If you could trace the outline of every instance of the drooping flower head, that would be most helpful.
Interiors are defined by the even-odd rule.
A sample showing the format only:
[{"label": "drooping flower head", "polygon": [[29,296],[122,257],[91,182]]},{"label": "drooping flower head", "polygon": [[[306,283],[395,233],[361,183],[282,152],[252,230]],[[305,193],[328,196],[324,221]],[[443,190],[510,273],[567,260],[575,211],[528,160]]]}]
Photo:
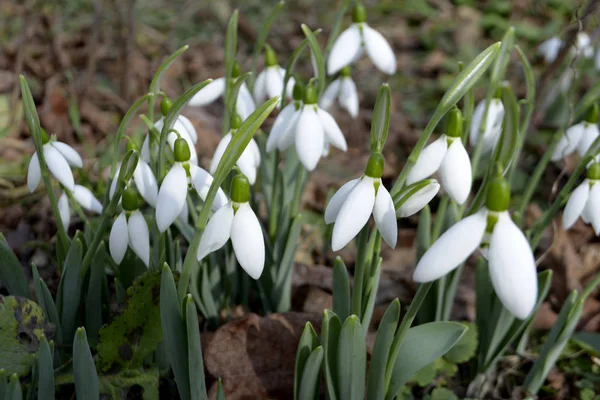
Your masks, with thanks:
[{"label": "drooping flower head", "polygon": [[[73,199],[85,210],[98,214],[102,213],[102,205],[89,189],[81,185],[75,184],[71,194]],[[57,204],[60,216],[65,230],[68,230],[70,223],[71,211],[70,213],[69,197],[67,192],[63,192],[58,201]]]},{"label": "drooping flower head", "polygon": [[302,110],[304,91],[304,85],[298,80],[296,80],[293,88],[292,101],[283,108],[275,120],[266,144],[266,151],[269,152],[276,150],[274,149],[284,150],[290,147],[294,144],[296,124]]},{"label": "drooping flower head", "polygon": [[423,149],[414,166],[409,173],[406,182],[409,185],[422,180],[438,171],[444,188],[453,201],[462,205],[467,199],[471,189],[472,181],[472,170],[469,156],[462,142],[462,114],[458,108],[454,108],[449,114],[446,133],[441,135],[438,139]]},{"label": "drooping flower head", "polygon": [[265,259],[265,250],[264,239],[260,223],[249,203],[250,197],[250,184],[246,176],[239,174],[234,177],[230,191],[231,200],[217,210],[209,221],[202,235],[197,253],[197,260],[201,260],[209,254],[223,247],[230,238],[236,258],[241,267],[254,279],[260,278],[264,267]]},{"label": "drooping flower head", "polygon": [[[136,188],[139,193],[148,204],[153,207],[156,207],[158,192],[158,186],[156,179],[152,170],[148,163],[141,157],[140,158],[134,171],[133,178]],[[115,178],[112,180],[109,192],[109,198],[112,199],[116,189],[118,180]],[[129,140],[127,144],[127,149],[128,151],[132,149],[137,150],[137,148],[133,141]],[[119,165],[116,170],[115,177],[119,175],[121,166]],[[127,182],[128,187],[132,182]]]},{"label": "drooping flower head", "polygon": [[380,70],[389,75],[395,74],[397,68],[395,55],[392,49],[384,37],[366,23],[367,15],[366,11],[363,5],[359,3],[353,8],[352,17],[353,24],[339,35],[332,47],[327,62],[327,69],[328,75],[333,75],[344,67],[358,61],[365,49],[373,64]]},{"label": "drooping flower head", "polygon": [[332,250],[337,251],[347,245],[360,231],[367,223],[372,213],[377,227],[383,239],[390,247],[394,248],[396,244],[398,231],[394,203],[390,194],[382,183],[381,178],[383,174],[384,160],[382,153],[372,153],[362,176],[343,185],[330,200],[326,208],[324,217],[327,224],[334,223],[332,238]]},{"label": "drooping flower head", "polygon": [[[474,147],[477,146],[479,141],[482,140],[482,153],[485,154],[493,150],[497,144],[501,136],[503,119],[504,119],[505,111],[503,104],[500,98],[500,91],[499,89],[491,100],[488,110],[487,116],[485,118],[486,100],[481,101],[474,110],[470,127],[469,136],[470,145]],[[482,127],[484,119],[486,124]]]},{"label": "drooping flower head", "polygon": [[[201,199],[205,200],[211,185],[213,181],[213,177],[205,170],[190,162],[190,150],[186,141],[179,137],[174,144],[174,163],[164,179],[159,189],[156,207],[156,222],[160,232],[164,232],[179,216],[187,222],[187,205],[186,201],[188,193],[188,189],[192,188],[196,190]],[[213,210],[217,209],[225,203],[227,199],[223,191],[219,188],[214,202],[212,206]]]},{"label": "drooping flower head", "polygon": [[600,136],[600,132],[598,127],[599,109],[598,104],[594,104],[588,112],[584,120],[568,128],[558,143],[553,152],[551,157],[552,161],[557,161],[568,156],[576,151],[582,157],[588,150],[594,141]]},{"label": "drooping flower head", "polygon": [[424,208],[435,196],[438,193],[440,186],[436,179],[425,179],[407,186],[396,196],[393,198],[396,211],[396,216],[399,218],[404,218],[412,216]]},{"label": "drooping flower head", "polygon": [[340,72],[340,76],[331,83],[324,92],[319,103],[320,107],[328,111],[332,106],[335,100],[337,99],[341,107],[344,109],[354,118],[358,117],[359,107],[359,102],[357,88],[351,76],[351,70],[349,66],[345,66]]},{"label": "drooping flower head", "polygon": [[[257,170],[260,164],[261,158],[259,147],[253,137],[239,158],[236,164],[242,173],[247,176],[251,185],[254,185],[257,175]],[[231,121],[231,129],[220,141],[216,149],[211,162],[209,172],[214,175],[221,159],[227,147],[237,132],[242,123],[242,121],[239,115],[235,114]]]},{"label": "drooping flower head", "polygon": [[[257,104],[260,104],[267,100],[282,94],[286,70],[279,66],[275,52],[270,46],[265,45],[265,68],[257,77],[253,90],[254,98]],[[286,89],[286,95],[291,98],[294,85],[294,78],[290,76]]]},{"label": "drooping flower head", "polygon": [[136,192],[133,188],[128,188],[123,191],[122,198],[122,204],[123,210],[114,222],[109,237],[109,250],[112,258],[117,264],[121,263],[129,246],[134,252],[144,263],[148,268],[150,255],[149,238],[149,229],[144,217],[138,208],[138,197]]},{"label": "drooping flower head", "polygon": [[479,248],[488,260],[490,276],[495,292],[505,308],[519,319],[526,319],[533,310],[537,297],[537,280],[535,260],[529,244],[525,236],[512,220],[508,211],[510,200],[510,189],[506,180],[498,175],[490,183],[487,194],[486,205],[476,213],[461,220],[449,229],[429,248],[418,262],[413,277],[416,282],[429,282],[439,279],[466,261],[469,256]]},{"label": "drooping flower head", "polygon": [[586,178],[571,194],[563,212],[562,222],[565,229],[571,228],[580,216],[585,223],[591,223],[596,235],[600,235],[600,164],[595,160],[588,168]]},{"label": "drooping flower head", "polygon": [[[73,175],[70,166],[81,168],[83,166],[83,162],[79,154],[70,146],[63,142],[57,141],[55,137],[50,138],[46,132],[42,129],[42,148],[45,161],[50,172],[60,183],[66,190],[73,191],[75,185]],[[40,164],[37,152],[34,152],[29,165],[28,170],[27,185],[30,192],[34,192],[41,180],[41,171]]]}]

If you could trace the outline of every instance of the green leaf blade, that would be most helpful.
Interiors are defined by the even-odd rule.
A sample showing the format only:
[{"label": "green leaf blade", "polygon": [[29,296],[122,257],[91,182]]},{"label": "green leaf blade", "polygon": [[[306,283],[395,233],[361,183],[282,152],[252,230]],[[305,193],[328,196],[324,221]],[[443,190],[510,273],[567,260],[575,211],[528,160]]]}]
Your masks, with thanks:
[{"label": "green leaf blade", "polygon": [[95,400],[99,399],[99,381],[96,369],[87,338],[85,329],[81,327],[77,329],[74,339],[73,346],[73,369],[75,388],[77,399],[82,400]]}]

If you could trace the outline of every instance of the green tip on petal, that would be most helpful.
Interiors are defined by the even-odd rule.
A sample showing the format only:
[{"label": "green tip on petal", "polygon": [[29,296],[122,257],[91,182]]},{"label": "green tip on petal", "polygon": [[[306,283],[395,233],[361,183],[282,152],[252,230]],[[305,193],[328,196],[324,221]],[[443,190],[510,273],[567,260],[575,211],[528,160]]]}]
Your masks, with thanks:
[{"label": "green tip on petal", "polygon": [[169,112],[172,106],[173,106],[173,102],[170,98],[166,97],[164,97],[161,102],[160,105],[160,109],[163,116],[166,116]]},{"label": "green tip on petal", "polygon": [[507,181],[503,176],[497,176],[492,179],[489,185],[487,194],[486,203],[486,207],[491,211],[498,212],[502,212],[507,210],[509,206],[510,200],[510,187]]},{"label": "green tip on petal", "polygon": [[239,115],[240,114],[235,113],[231,120],[230,128],[233,130],[235,129],[239,129],[239,128],[242,124],[243,121]]},{"label": "green tip on petal", "polygon": [[50,139],[48,134],[45,129],[41,128],[40,131],[41,129],[42,144],[44,144],[48,143]]},{"label": "green tip on petal", "polygon": [[298,79],[296,79],[295,82],[293,89],[293,95],[292,93],[293,100],[297,101],[301,101],[303,100],[304,92],[304,86],[302,82]]},{"label": "green tip on petal", "polygon": [[233,65],[232,72],[232,78],[238,78],[241,74],[241,66],[237,60],[235,60]]},{"label": "green tip on petal", "polygon": [[135,150],[135,151],[139,151],[139,149],[135,142],[133,140],[129,139],[127,142],[126,149],[126,151]]},{"label": "green tip on petal", "polygon": [[265,65],[266,67],[270,67],[278,65],[277,58],[276,54],[272,47],[266,44],[265,45]]},{"label": "green tip on petal", "polygon": [[138,209],[138,199],[137,192],[133,189],[129,187],[129,188],[125,189],[122,194],[122,206],[125,211],[133,211]]},{"label": "green tip on petal", "polygon": [[586,115],[586,116],[585,120],[590,123],[594,124],[598,123],[599,117],[599,108],[598,104],[593,104],[589,109]]},{"label": "green tip on petal", "polygon": [[232,182],[230,196],[232,201],[236,203],[245,203],[249,202],[250,198],[250,184],[248,178],[243,174],[239,173],[234,177]]},{"label": "green tip on petal", "polygon": [[182,162],[189,161],[191,155],[189,146],[185,139],[181,138],[175,139],[174,148],[174,157],[176,162]]},{"label": "green tip on petal", "polygon": [[449,113],[446,128],[446,135],[450,137],[461,137],[462,135],[463,120],[461,111],[455,106]]},{"label": "green tip on petal", "polygon": [[347,66],[343,68],[342,69],[340,72],[340,76],[344,77],[348,77],[351,76],[351,67],[349,66]]},{"label": "green tip on petal", "polygon": [[367,165],[365,169],[365,175],[366,175],[372,178],[381,178],[383,174],[384,166],[385,161],[383,155],[380,153],[371,153]]},{"label": "green tip on petal", "polygon": [[365,8],[361,3],[357,3],[352,12],[352,19],[353,23],[363,23],[366,21],[367,17],[367,13]]},{"label": "green tip on petal", "polygon": [[591,166],[588,168],[587,173],[587,178],[591,180],[600,180],[600,163],[596,162],[593,162]]},{"label": "green tip on petal", "polygon": [[311,80],[304,90],[304,103],[307,104],[316,104],[318,99],[317,90]]}]

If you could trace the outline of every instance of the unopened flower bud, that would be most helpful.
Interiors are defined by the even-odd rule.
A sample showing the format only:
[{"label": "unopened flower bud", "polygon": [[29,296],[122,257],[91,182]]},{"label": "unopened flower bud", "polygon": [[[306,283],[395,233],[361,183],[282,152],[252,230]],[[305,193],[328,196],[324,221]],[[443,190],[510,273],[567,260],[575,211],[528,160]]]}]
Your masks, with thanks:
[{"label": "unopened flower bud", "polygon": [[186,140],[182,138],[177,138],[174,144],[174,157],[176,162],[182,162],[189,161],[191,154],[189,146]]}]

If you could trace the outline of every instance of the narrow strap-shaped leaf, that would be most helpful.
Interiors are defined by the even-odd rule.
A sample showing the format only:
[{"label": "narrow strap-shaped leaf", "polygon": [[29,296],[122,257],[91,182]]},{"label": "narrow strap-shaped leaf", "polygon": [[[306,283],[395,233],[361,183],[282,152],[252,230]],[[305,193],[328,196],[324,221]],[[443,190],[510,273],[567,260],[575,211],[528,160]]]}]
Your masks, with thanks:
[{"label": "narrow strap-shaped leaf", "polygon": [[8,383],[5,369],[0,369],[0,399],[4,399],[8,387]]},{"label": "narrow strap-shaped leaf", "polygon": [[92,262],[90,270],[90,276],[85,305],[86,312],[85,317],[86,329],[89,341],[93,344],[98,343],[98,333],[103,324],[102,315],[102,289],[104,281],[104,277],[106,253],[104,242],[101,243]]},{"label": "narrow strap-shaped leaf", "polygon": [[166,71],[171,67],[178,57],[186,51],[190,46],[186,45],[177,50],[171,55],[160,65],[151,82],[149,89],[150,93],[154,94],[158,94],[163,77]]},{"label": "narrow strap-shaped leaf", "polygon": [[190,391],[192,399],[196,399],[203,400],[208,398],[206,390],[205,381],[202,352],[200,338],[197,314],[195,305],[191,295],[187,294],[185,301],[185,308],[186,312],[185,316],[187,332],[187,339],[189,362]]},{"label": "narrow strap-shaped leaf", "polygon": [[218,379],[217,387],[216,400],[225,400],[224,392],[221,378]]},{"label": "narrow strap-shaped leaf", "polygon": [[39,347],[38,368],[38,400],[53,400],[55,397],[55,383],[54,378],[53,355],[48,342],[45,336],[41,336]]},{"label": "narrow strap-shaped leaf", "polygon": [[383,399],[385,395],[385,371],[391,347],[400,317],[400,303],[398,299],[394,299],[390,304],[383,316],[378,328],[376,337],[372,352],[368,375],[368,383],[367,400],[373,400]]},{"label": "narrow strap-shaped leaf", "polygon": [[28,288],[24,270],[16,256],[8,244],[3,234],[0,232],[0,279],[8,290],[9,294],[22,297],[31,298]]},{"label": "narrow strap-shaped leaf", "polygon": [[338,316],[330,310],[325,310],[323,314],[321,336],[321,342],[324,348],[324,372],[328,398],[331,400],[338,400],[342,399],[339,392],[338,371],[338,342],[340,333],[342,328],[342,324]]},{"label": "narrow strap-shaped leaf", "polygon": [[40,278],[38,270],[35,264],[32,264],[32,270],[34,287],[36,292],[37,302],[42,308],[49,321],[55,325],[55,337],[59,343],[62,343],[62,330],[59,315],[54,301],[44,281]]},{"label": "narrow strap-shaped leaf", "polygon": [[294,399],[299,399],[299,395],[301,388],[301,383],[303,380],[303,374],[305,370],[305,366],[310,355],[320,344],[319,338],[310,322],[307,322],[299,341],[296,354],[294,380]]},{"label": "narrow strap-shaped leaf", "polygon": [[229,131],[231,118],[232,118],[230,105],[235,104],[236,98],[232,96],[231,89],[233,77],[232,76],[237,50],[238,13],[236,9],[232,14],[228,22],[225,39],[225,52],[224,56],[225,76],[225,91],[223,97],[225,106],[224,110],[222,128],[222,135],[225,135]]},{"label": "narrow strap-shaped leaf", "polygon": [[281,0],[273,7],[264,22],[254,45],[252,56],[252,60],[250,72],[252,73],[250,81],[250,89],[253,89],[256,76],[256,70],[257,66],[258,58],[265,43],[268,35],[276,19],[280,14],[283,9],[285,2]]},{"label": "narrow strap-shaped leaf", "polygon": [[302,215],[297,215],[292,221],[285,243],[282,257],[277,266],[277,275],[272,297],[272,303],[276,305],[276,310],[279,312],[289,311],[291,300],[291,278],[293,269],[295,253],[297,248],[302,227]]},{"label": "narrow strap-shaped leaf", "polygon": [[317,68],[317,91],[319,98],[324,90],[326,77],[325,72],[325,62],[322,51],[317,41],[315,36],[310,28],[302,23],[301,28],[308,41],[312,53],[314,57]]},{"label": "narrow strap-shaped leaf", "polygon": [[21,386],[17,374],[12,374],[10,378],[4,398],[4,400],[22,400],[23,396]]},{"label": "narrow strap-shaped leaf", "polygon": [[82,286],[81,265],[83,253],[83,244],[79,239],[75,239],[72,243],[66,258],[59,286],[58,292],[57,303],[60,316],[64,343],[69,343],[70,339],[75,334],[77,314],[79,308],[81,295]]},{"label": "narrow strap-shaped leaf", "polygon": [[[251,75],[251,72],[246,72],[235,79],[231,85],[227,98],[227,103],[225,104],[228,111],[229,121],[234,114],[238,97],[239,92],[243,84],[245,84],[248,79]],[[223,135],[229,131],[229,124],[224,124]],[[227,131],[224,130],[227,129]]]},{"label": "narrow strap-shaped leaf", "polygon": [[79,327],[76,332],[73,344],[73,371],[76,395],[78,400],[95,400],[99,399],[99,381],[96,368],[94,362],[87,339],[85,328]]},{"label": "narrow strap-shaped leaf", "polygon": [[366,337],[374,309],[375,302],[380,280],[382,258],[380,257],[376,260],[374,260],[375,267],[366,283],[365,294],[363,301],[363,308],[361,320],[361,323],[363,330],[364,337]]},{"label": "narrow strap-shaped leaf", "polygon": [[371,152],[382,152],[384,146],[389,132],[391,103],[391,91],[388,84],[384,83],[380,88],[378,93],[373,111],[371,126],[371,134],[370,141]]},{"label": "narrow strap-shaped leaf", "polygon": [[333,271],[333,297],[332,302],[333,312],[340,317],[340,319],[346,319],[351,313],[351,305],[350,284],[348,272],[346,266],[341,257],[337,256],[334,262]]},{"label": "narrow strap-shaped leaf", "polygon": [[352,315],[347,318],[342,327],[339,337],[337,353],[337,380],[339,384],[340,399],[355,400],[361,400],[364,398],[366,373],[366,346],[362,328],[359,319],[356,315]]},{"label": "narrow strap-shaped leaf", "polygon": [[[308,44],[308,38],[305,38],[300,44],[294,51],[288,62],[286,70],[284,77],[284,84],[282,89],[281,102],[280,107],[283,107],[285,105],[286,97],[286,88],[294,70],[295,66],[301,55],[303,51]],[[318,29],[312,32],[315,37],[322,31]]]},{"label": "narrow strap-shaped leaf", "polygon": [[320,372],[323,359],[324,351],[322,346],[319,346],[312,351],[306,361],[302,375],[300,386],[300,390],[297,399],[300,400],[310,400],[318,398],[320,378]]}]

